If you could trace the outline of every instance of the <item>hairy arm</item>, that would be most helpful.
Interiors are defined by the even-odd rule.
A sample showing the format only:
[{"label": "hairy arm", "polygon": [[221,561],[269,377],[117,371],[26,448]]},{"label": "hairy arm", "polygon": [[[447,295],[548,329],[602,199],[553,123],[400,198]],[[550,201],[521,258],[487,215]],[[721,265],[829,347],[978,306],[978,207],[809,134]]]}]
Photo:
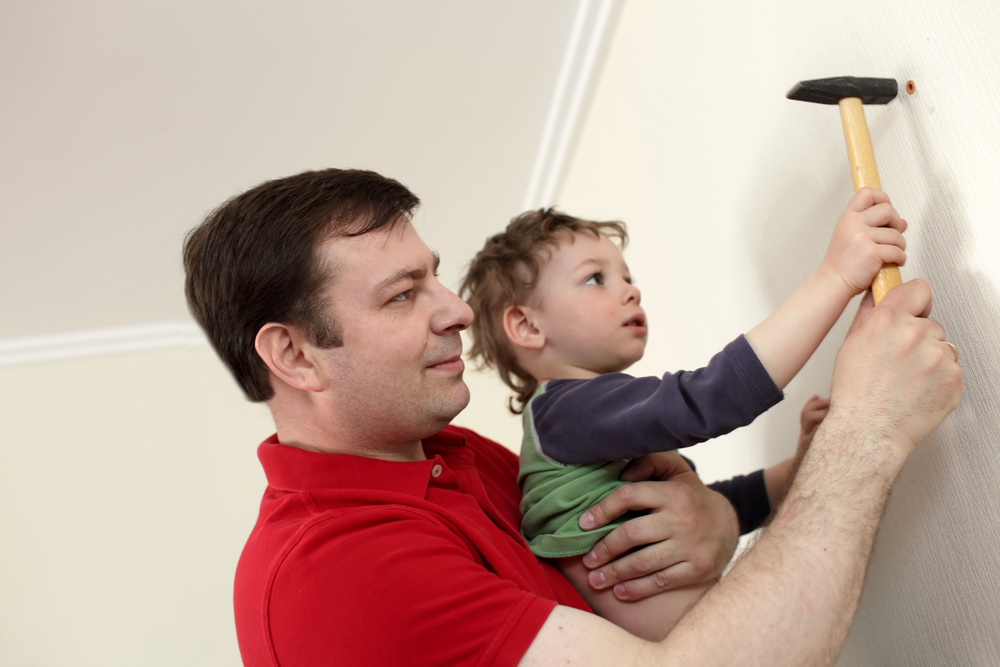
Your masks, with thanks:
[{"label": "hairy arm", "polygon": [[[822,484],[826,466],[835,465],[847,470],[855,460],[845,460],[843,448],[827,453],[818,441],[804,463],[787,500],[763,536],[727,576],[700,601],[660,645],[641,641],[574,609],[556,607],[522,661],[523,665],[552,665],[578,661],[585,664],[668,665],[827,665],[833,662],[853,618],[878,522],[892,482],[904,459],[883,441],[858,441],[854,432],[830,423],[817,438],[851,438],[859,450],[846,459],[875,454],[852,474],[817,493],[808,486]],[[852,498],[845,508],[844,497]]]},{"label": "hairy arm", "polygon": [[764,470],[764,479],[767,495],[772,508],[777,508],[783,500],[807,450],[829,409],[829,399],[820,398],[818,395],[814,395],[805,403],[800,416],[801,429],[795,455],[776,464]]},{"label": "hairy arm", "polygon": [[835,659],[856,609],[873,541],[890,489],[908,454],[956,407],[963,380],[939,324],[926,319],[930,309],[930,290],[924,282],[914,280],[893,290],[874,312],[867,297],[838,357],[834,375],[830,411],[803,460],[785,502],[759,540],[724,579],[697,604],[662,643],[639,641],[600,619],[559,606],[553,611],[523,658],[522,665],[555,665],[573,661],[598,665],[830,665]]}]

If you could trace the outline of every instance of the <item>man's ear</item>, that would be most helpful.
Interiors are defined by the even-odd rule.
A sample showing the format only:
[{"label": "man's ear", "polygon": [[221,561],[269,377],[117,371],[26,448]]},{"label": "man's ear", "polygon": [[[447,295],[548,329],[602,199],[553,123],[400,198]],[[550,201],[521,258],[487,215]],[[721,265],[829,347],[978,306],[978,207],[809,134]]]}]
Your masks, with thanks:
[{"label": "man's ear", "polygon": [[526,306],[511,306],[504,311],[503,318],[504,331],[512,344],[517,347],[532,350],[539,350],[545,345],[545,336],[535,323],[532,310]]},{"label": "man's ear", "polygon": [[314,347],[298,328],[281,323],[267,323],[259,330],[255,340],[255,349],[273,374],[279,379],[292,387],[305,391],[322,391],[323,387],[318,370],[314,365],[312,351]]}]

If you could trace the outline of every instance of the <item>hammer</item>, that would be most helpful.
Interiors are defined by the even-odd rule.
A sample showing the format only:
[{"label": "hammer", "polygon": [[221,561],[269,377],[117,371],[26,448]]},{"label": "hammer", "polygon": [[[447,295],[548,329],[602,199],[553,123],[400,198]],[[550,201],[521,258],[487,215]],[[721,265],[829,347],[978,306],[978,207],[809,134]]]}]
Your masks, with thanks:
[{"label": "hammer", "polygon": [[[864,187],[881,189],[863,108],[864,104],[887,104],[895,98],[898,91],[897,82],[893,79],[846,77],[803,81],[796,84],[786,95],[788,99],[832,105],[839,104],[855,192]],[[884,264],[871,285],[876,305],[888,291],[901,283],[899,268],[894,264]]]}]

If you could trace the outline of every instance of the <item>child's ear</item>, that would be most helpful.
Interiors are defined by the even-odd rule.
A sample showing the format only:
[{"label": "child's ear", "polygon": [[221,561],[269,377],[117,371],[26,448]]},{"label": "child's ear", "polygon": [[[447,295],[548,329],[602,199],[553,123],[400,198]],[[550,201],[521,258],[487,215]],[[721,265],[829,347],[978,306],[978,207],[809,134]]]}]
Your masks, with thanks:
[{"label": "child's ear", "polygon": [[255,340],[255,349],[273,375],[290,386],[307,391],[322,391],[323,384],[312,354],[314,347],[296,327],[278,323],[267,323],[259,330]]},{"label": "child's ear", "polygon": [[533,350],[540,350],[545,345],[545,335],[536,325],[533,319],[531,309],[526,306],[511,306],[504,311],[503,322],[505,333],[512,344],[521,348]]}]

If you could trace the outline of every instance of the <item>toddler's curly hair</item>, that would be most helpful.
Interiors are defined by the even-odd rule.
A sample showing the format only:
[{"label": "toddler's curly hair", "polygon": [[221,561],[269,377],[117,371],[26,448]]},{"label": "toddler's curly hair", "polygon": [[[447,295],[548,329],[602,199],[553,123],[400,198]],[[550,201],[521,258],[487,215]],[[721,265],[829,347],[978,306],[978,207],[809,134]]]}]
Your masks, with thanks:
[{"label": "toddler's curly hair", "polygon": [[550,250],[576,232],[602,234],[616,241],[622,250],[627,245],[628,239],[625,223],[618,221],[590,221],[567,215],[552,208],[527,211],[514,218],[503,232],[488,239],[472,261],[461,283],[459,294],[473,309],[475,317],[469,330],[472,340],[469,356],[481,367],[496,368],[503,382],[515,392],[508,400],[508,410],[519,415],[538,387],[538,381],[518,365],[514,350],[505,332],[503,321],[505,311],[510,307],[526,304],[536,288],[541,268]]}]

